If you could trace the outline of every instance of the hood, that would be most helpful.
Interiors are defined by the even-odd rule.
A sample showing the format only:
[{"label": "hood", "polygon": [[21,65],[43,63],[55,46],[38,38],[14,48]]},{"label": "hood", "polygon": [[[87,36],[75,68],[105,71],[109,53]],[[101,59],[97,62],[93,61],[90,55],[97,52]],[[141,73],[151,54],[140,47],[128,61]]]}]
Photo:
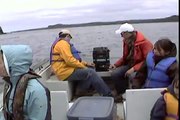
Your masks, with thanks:
[{"label": "hood", "polygon": [[32,65],[33,55],[32,57],[32,52],[31,48],[27,45],[2,45],[1,48],[5,57],[7,62],[6,65],[6,69],[9,73],[11,78],[12,77],[16,77],[28,72],[31,65]]}]

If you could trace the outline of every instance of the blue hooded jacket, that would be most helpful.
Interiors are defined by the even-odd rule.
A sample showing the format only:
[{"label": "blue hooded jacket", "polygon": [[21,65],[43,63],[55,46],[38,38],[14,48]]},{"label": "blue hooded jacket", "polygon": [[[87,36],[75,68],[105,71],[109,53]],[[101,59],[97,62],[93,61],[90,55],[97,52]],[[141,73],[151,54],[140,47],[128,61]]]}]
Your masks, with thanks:
[{"label": "blue hooded jacket", "polygon": [[[12,112],[12,110],[14,94],[16,87],[16,85],[21,76],[22,75],[28,72],[32,63],[33,58],[32,51],[30,47],[26,45],[2,45],[1,48],[5,57],[7,61],[7,64],[5,65],[6,69],[9,74],[10,78],[10,82],[12,83],[12,86],[10,90],[9,89],[10,94],[8,104],[8,110],[11,114]],[[33,80],[29,80],[26,90],[25,94],[23,112],[24,110],[24,116],[25,120],[51,120],[51,114],[50,99],[50,95],[49,90],[42,85],[37,79],[31,79]]]}]

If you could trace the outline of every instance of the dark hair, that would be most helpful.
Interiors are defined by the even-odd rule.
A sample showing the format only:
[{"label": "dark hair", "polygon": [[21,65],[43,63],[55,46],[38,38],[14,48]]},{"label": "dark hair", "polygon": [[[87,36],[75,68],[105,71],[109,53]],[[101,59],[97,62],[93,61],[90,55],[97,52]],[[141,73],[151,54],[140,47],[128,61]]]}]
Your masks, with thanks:
[{"label": "dark hair", "polygon": [[177,53],[177,51],[176,44],[172,42],[169,38],[164,38],[160,39],[153,45],[156,46],[159,51],[160,49],[160,48],[164,50],[165,52],[169,52],[170,53],[166,56],[176,57]]},{"label": "dark hair", "polygon": [[174,78],[172,83],[174,83],[172,84],[177,86],[178,85],[179,87],[179,67],[177,67]]},{"label": "dark hair", "polygon": [[64,38],[69,34],[63,34],[63,32],[59,32],[59,38],[62,37],[60,38]]}]

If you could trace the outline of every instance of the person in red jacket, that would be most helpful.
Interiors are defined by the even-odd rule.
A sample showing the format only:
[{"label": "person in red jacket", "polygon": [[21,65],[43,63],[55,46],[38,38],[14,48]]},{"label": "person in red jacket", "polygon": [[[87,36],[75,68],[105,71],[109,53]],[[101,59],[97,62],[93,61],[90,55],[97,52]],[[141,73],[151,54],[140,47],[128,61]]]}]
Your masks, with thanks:
[{"label": "person in red jacket", "polygon": [[117,99],[122,99],[122,95],[128,87],[129,85],[129,80],[133,78],[134,77],[137,70],[139,70],[142,64],[145,60],[148,53],[150,51],[153,49],[153,44],[147,39],[145,37],[141,32],[135,30],[133,26],[131,24],[125,23],[124,24],[123,23],[117,31],[116,29],[116,34],[120,34],[123,39],[123,55],[115,64],[111,65],[110,64],[110,69],[112,69],[112,72],[111,77],[115,84],[115,95],[117,95]]}]

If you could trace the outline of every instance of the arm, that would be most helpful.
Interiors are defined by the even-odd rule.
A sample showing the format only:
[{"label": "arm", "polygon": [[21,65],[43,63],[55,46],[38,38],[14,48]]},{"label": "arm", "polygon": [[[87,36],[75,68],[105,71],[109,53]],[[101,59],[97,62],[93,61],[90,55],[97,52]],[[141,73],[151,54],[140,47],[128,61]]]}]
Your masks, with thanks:
[{"label": "arm", "polygon": [[141,88],[144,83],[145,83],[147,76],[147,66],[146,62],[144,62],[141,67],[137,72],[135,77],[134,78],[132,82],[132,87],[135,88]]},{"label": "arm", "polygon": [[156,102],[153,107],[150,114],[150,120],[164,120],[164,119],[166,115],[166,104],[162,95]]},{"label": "arm", "polygon": [[[51,96],[47,96],[45,89],[41,84],[36,82],[35,80],[35,83],[33,79],[33,83],[34,84],[30,84],[32,85],[28,87],[27,91],[26,91],[28,95],[27,94],[28,98],[27,96],[25,103],[26,101],[25,107],[26,105],[26,109],[25,113],[28,115],[26,116],[28,120],[44,120],[48,119],[52,120],[50,118],[51,116],[46,115],[50,112],[47,111],[51,111],[50,107],[49,104],[50,106],[50,101],[48,97],[49,97]],[[31,83],[32,83],[32,81],[30,81]]]},{"label": "arm", "polygon": [[153,49],[153,47],[152,43],[147,40],[146,39],[146,43],[145,41],[144,43],[140,45],[140,49],[142,54],[142,61],[134,65],[133,67],[135,71],[139,70],[142,65],[146,59],[147,54]]},{"label": "arm", "polygon": [[58,42],[58,47],[56,47],[57,51],[59,51],[60,55],[63,59],[67,65],[77,68],[85,68],[85,64],[88,64],[86,62],[82,62],[82,63],[78,60],[75,58],[74,57],[71,52],[71,50],[70,46],[67,42],[62,40],[63,41]]},{"label": "arm", "polygon": [[175,62],[168,68],[167,73],[167,75],[171,78],[169,79],[173,81],[176,74],[176,72],[178,68],[177,69],[178,65],[177,62]]},{"label": "arm", "polygon": [[121,66],[123,63],[123,57],[121,57],[114,65],[117,67]]}]

